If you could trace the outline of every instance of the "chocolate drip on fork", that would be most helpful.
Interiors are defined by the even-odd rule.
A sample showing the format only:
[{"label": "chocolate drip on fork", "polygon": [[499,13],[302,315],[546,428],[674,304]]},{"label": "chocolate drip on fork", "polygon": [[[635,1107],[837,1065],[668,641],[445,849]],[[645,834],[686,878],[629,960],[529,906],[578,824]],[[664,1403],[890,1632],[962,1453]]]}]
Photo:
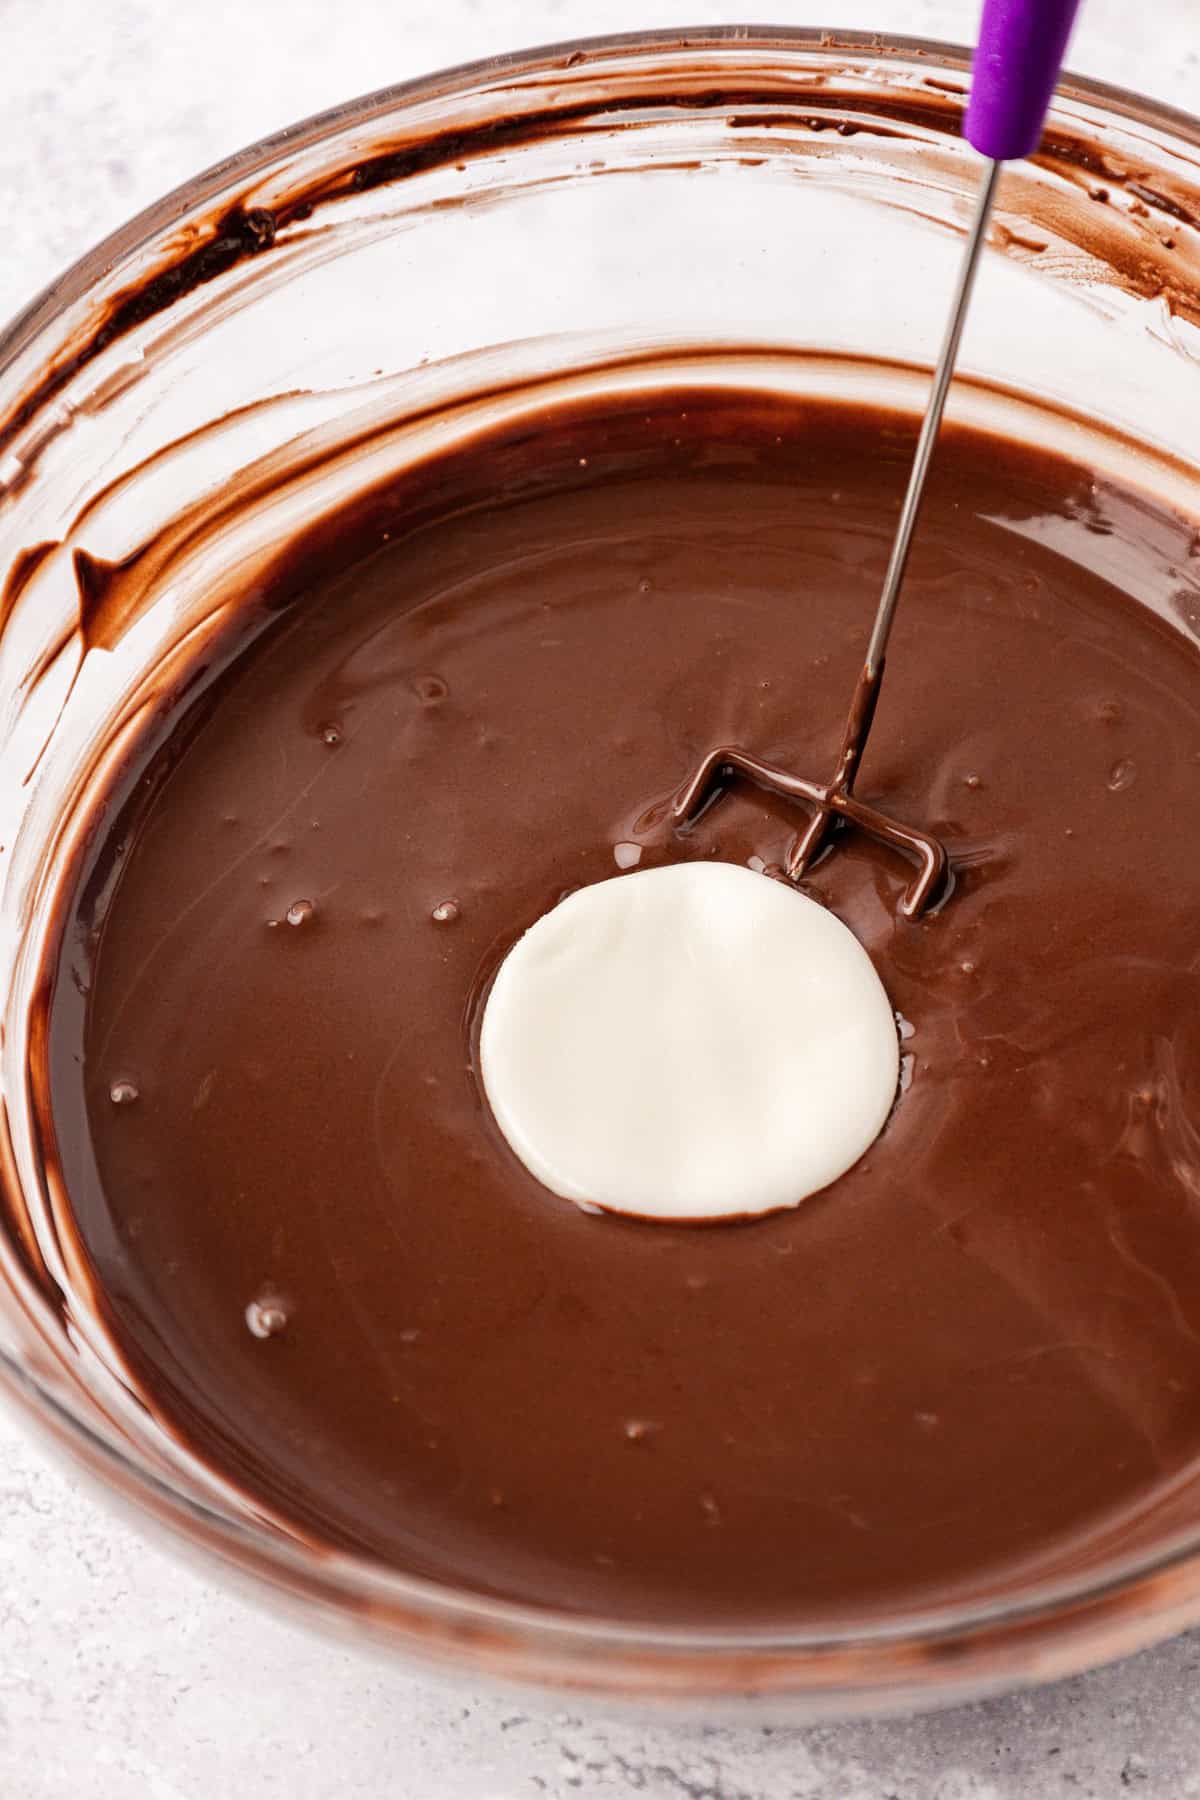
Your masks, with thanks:
[{"label": "chocolate drip on fork", "polygon": [[737,747],[723,746],[711,751],[675,799],[674,812],[678,827],[685,831],[731,780],[741,776],[763,789],[789,799],[812,804],[814,815],[793,846],[787,863],[787,878],[798,881],[821,853],[838,822],[854,826],[914,859],[919,865],[900,906],[906,917],[915,918],[944,893],[951,870],[947,852],[937,837],[896,820],[855,798],[851,789],[877,701],[883,666],[873,675],[865,664],[855,692],[834,777],[825,785],[806,780]]}]

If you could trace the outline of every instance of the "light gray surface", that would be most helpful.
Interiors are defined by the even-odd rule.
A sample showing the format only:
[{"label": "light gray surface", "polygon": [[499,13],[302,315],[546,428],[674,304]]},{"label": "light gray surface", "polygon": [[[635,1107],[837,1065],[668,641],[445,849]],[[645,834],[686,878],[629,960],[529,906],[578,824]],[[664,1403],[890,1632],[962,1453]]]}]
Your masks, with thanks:
[{"label": "light gray surface", "polygon": [[[910,1721],[793,1732],[689,1730],[577,1719],[567,1712],[463,1696],[368,1664],[232,1599],[117,1523],[0,1413],[0,1800],[224,1800],[224,1795],[286,1795],[288,1800],[512,1800],[635,1795],[650,1800],[1175,1800],[1200,1794],[1200,1633],[1116,1667],[1035,1694]],[[371,87],[478,55],[594,31],[763,17],[762,5],[704,0],[526,0],[239,0],[0,0],[0,316],[6,316],[105,231],[181,179],[263,133]],[[1091,0],[1071,65],[1200,111],[1199,0]],[[975,0],[818,0],[775,7],[786,22],[901,30],[967,40],[974,29]]]}]

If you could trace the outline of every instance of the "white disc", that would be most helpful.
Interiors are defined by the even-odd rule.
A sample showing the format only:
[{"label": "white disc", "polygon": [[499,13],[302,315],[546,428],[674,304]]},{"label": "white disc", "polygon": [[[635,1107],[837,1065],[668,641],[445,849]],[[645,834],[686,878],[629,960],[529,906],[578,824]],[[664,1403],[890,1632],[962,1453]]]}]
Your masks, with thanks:
[{"label": "white disc", "polygon": [[894,1013],[869,957],[852,933],[831,912],[784,884],[740,866],[696,861],[616,877],[575,892],[533,925],[506,956],[487,1000],[481,1028],[481,1078],[495,1118],[516,1155],[549,1190],[578,1203],[661,1221],[731,1219],[796,1205],[853,1166],[882,1128],[897,1093],[899,1050]]}]

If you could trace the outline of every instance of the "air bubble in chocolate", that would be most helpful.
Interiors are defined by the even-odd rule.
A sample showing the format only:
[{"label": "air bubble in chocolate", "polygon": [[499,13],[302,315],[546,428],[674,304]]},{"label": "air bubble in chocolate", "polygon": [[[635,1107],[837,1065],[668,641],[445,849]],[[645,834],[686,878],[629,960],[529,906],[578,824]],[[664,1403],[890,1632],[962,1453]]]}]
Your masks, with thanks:
[{"label": "air bubble in chocolate", "polygon": [[245,1321],[252,1335],[259,1339],[267,1339],[280,1334],[286,1329],[288,1322],[287,1312],[277,1298],[260,1297],[250,1302],[245,1311]]}]

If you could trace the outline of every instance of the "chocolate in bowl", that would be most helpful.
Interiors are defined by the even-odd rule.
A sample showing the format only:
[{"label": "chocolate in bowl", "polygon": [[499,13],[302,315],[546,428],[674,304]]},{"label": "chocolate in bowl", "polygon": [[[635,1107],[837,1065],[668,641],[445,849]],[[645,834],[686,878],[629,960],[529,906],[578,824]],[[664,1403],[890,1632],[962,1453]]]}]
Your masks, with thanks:
[{"label": "chocolate in bowl", "polygon": [[[188,1534],[272,1581],[352,1617],[362,1632],[539,1678],[638,1692],[752,1692],[799,1708],[897,1703],[924,1681],[930,1697],[1065,1667],[1135,1642],[1188,1615],[1188,1326],[1147,1298],[1165,1265],[1186,1264],[1186,1217],[1172,1214],[1148,1248],[1154,1208],[1140,1212],[1129,1257],[1119,1258],[1114,1237],[1089,1239],[1095,1213],[1076,1193],[1071,1204],[1042,1212],[1042,1233],[1029,1235],[1040,1196],[1024,1191],[1012,1199],[1026,1224],[1004,1240],[1021,1253],[1008,1259],[1005,1288],[1022,1297],[1002,1336],[1006,1353],[1040,1366],[1018,1408],[997,1397],[999,1358],[970,1387],[949,1385],[942,1406],[922,1405],[934,1373],[927,1369],[903,1420],[885,1400],[865,1403],[861,1449],[867,1486],[887,1465],[905,1476],[918,1525],[922,1457],[938,1482],[949,1483],[938,1436],[948,1416],[965,1431],[958,1513],[977,1508],[983,1420],[1012,1420],[1011,1444],[992,1432],[992,1481],[1021,1466],[1037,1475],[1086,1389],[1090,1414],[1075,1457],[1060,1455],[1053,1481],[1030,1480],[1024,1511],[1053,1535],[1077,1502],[1087,1542],[1041,1565],[1012,1566],[1016,1510],[999,1504],[952,1581],[949,1532],[934,1554],[932,1581],[901,1536],[893,1541],[892,1575],[878,1580],[887,1498],[875,1518],[827,1481],[820,1538],[805,1584],[789,1586],[773,1572],[797,1528],[794,1519],[797,1466],[756,1573],[747,1551],[762,1530],[761,1495],[744,1510],[745,1479],[731,1499],[673,1462],[690,1427],[709,1458],[733,1397],[721,1385],[739,1374],[733,1450],[765,1453],[782,1440],[745,1422],[772,1398],[761,1370],[703,1360],[711,1332],[688,1345],[687,1368],[699,1371],[697,1407],[668,1414],[666,1389],[652,1394],[663,1430],[643,1442],[620,1434],[651,1409],[607,1411],[594,1499],[610,1522],[630,1500],[629,1455],[643,1456],[638,1480],[664,1505],[655,1536],[667,1559],[653,1578],[631,1566],[631,1580],[593,1564],[581,1589],[578,1539],[587,1508],[526,1511],[525,1575],[505,1574],[496,1545],[519,1540],[517,1526],[498,1524],[505,1506],[462,1524],[449,1499],[471,1511],[480,1498],[466,1410],[418,1422],[430,1438],[459,1434],[460,1467],[430,1489],[425,1547],[446,1550],[450,1524],[475,1534],[469,1566],[401,1552],[345,1518],[314,1520],[296,1507],[304,1467],[283,1476],[279,1448],[258,1444],[266,1468],[248,1469],[245,1433],[235,1457],[180,1416],[180,1394],[144,1379],[147,1343],[162,1358],[165,1322],[201,1329],[203,1308],[155,1307],[102,1262],[62,1124],[70,1111],[62,1071],[69,1076],[64,981],[50,994],[44,975],[59,968],[57,931],[79,870],[104,869],[118,810],[111,803],[171,713],[225,704],[214,676],[249,617],[264,629],[241,667],[252,671],[286,637],[290,622],[331,617],[329,604],[304,604],[301,591],[335,582],[349,548],[399,526],[408,535],[380,579],[418,583],[421,541],[440,568],[455,544],[478,556],[477,529],[503,529],[498,500],[610,517],[614,486],[684,481],[689,500],[737,548],[737,498],[751,510],[795,490],[810,530],[850,493],[855,523],[841,533],[838,578],[804,626],[809,642],[780,609],[784,566],[802,547],[785,533],[755,578],[772,603],[755,619],[776,663],[807,650],[831,658],[826,719],[812,724],[811,746],[835,729],[845,687],[836,657],[852,655],[852,631],[869,618],[869,593],[882,565],[886,518],[872,537],[866,522],[884,512],[889,478],[900,492],[906,421],[920,404],[921,378],[891,359],[912,352],[923,320],[933,327],[955,245],[944,229],[970,180],[970,164],[952,136],[946,69],[776,37],[721,39],[686,47],[644,42],[546,57],[542,75],[507,67],[407,99],[368,103],[350,124],[315,128],[309,139],[267,149],[253,185],[243,167],[236,209],[220,176],[195,200],[200,221],[171,282],[160,269],[139,290],[118,265],[106,318],[90,335],[79,318],[65,320],[57,343],[26,350],[24,385],[8,410],[15,482],[8,522],[22,509],[20,542],[13,540],[7,644],[15,665],[28,652],[14,693],[10,767],[37,765],[19,823],[6,899],[17,953],[10,995],[8,1070],[30,1068],[31,1084],[9,1081],[13,1295],[22,1301],[24,1331],[65,1358],[55,1379],[102,1410],[109,1479],[177,1519],[180,1489],[200,1508],[189,1512]],[[972,726],[984,733],[983,712],[1010,706],[1005,729],[1011,742],[1030,706],[1030,683],[1044,684],[1041,706],[1066,689],[1071,708],[1094,703],[1095,715],[1071,715],[1058,749],[1061,775],[1082,778],[1087,755],[1101,758],[1086,802],[1043,758],[1021,765],[1022,820],[982,814],[963,891],[930,929],[963,930],[1005,857],[1004,828],[1017,842],[1012,861],[1044,857],[1048,875],[1066,878],[1046,834],[1055,806],[1073,802],[1086,820],[1086,859],[1100,857],[1101,822],[1119,808],[1127,847],[1162,874],[1153,926],[1186,964],[1186,770],[1143,781],[1152,689],[1177,682],[1163,716],[1187,708],[1194,618],[1190,566],[1195,474],[1186,458],[1193,229],[1186,219],[1188,150],[1163,121],[1131,127],[1141,159],[1137,192],[1158,195],[1168,232],[1135,194],[1143,213],[1089,199],[1096,155],[1118,153],[1124,127],[1096,117],[1099,102],[1068,97],[1053,122],[1046,167],[1020,173],[955,412],[940,554],[927,575],[907,678],[900,666],[893,741],[880,740],[880,772],[912,806],[931,804],[968,839],[967,804],[1001,805],[1015,778],[992,745],[995,784],[953,790],[956,765],[936,763],[938,746],[948,755],[953,698],[945,684],[922,690],[920,671],[936,666],[939,580],[951,622],[974,609],[986,627],[999,568],[1034,577],[1047,599],[1052,641],[1071,639],[1074,683],[1056,668],[1021,666],[1021,677],[1001,693],[992,667],[944,664],[970,694]],[[756,1258],[787,1235],[802,1262],[802,1244],[826,1233],[826,1304],[837,1298],[833,1272],[874,1268],[893,1284],[892,1312],[872,1309],[873,1361],[895,1378],[903,1359],[882,1343],[890,1328],[912,1347],[905,1311],[907,1245],[900,1208],[880,1208],[877,1226],[837,1245],[853,1215],[834,1189],[785,1223],[746,1227],[727,1238],[734,1261]],[[640,665],[658,694],[661,735],[674,754],[693,731],[698,751],[708,715],[694,718],[690,693],[712,657],[687,662],[684,596],[704,584],[698,538],[680,553],[687,580],[666,584],[660,613],[642,611]],[[920,1290],[953,1321],[957,1306],[987,1325],[980,1293],[960,1291],[997,1261],[989,1233],[1013,1226],[996,1195],[972,1213],[939,1214]],[[319,1299],[295,1296],[295,1323],[274,1337],[255,1339],[244,1318],[251,1301],[227,1221],[204,1212],[212,1227],[208,1273],[230,1278],[219,1301],[229,1355],[277,1372],[317,1321]],[[591,879],[611,852],[615,830],[630,832],[662,789],[687,771],[644,761],[638,696],[627,692],[625,735],[645,793],[589,769],[588,794],[613,817],[576,848]],[[833,884],[827,897],[882,930],[894,871],[853,845],[818,877]],[[672,1234],[656,1235],[607,1222],[582,1222],[624,1259],[622,1291],[633,1294],[660,1266],[673,1279],[691,1252]],[[88,1067],[95,1144],[106,1173],[123,1167],[104,1134],[154,1129],[153,1068],[137,1102],[105,1114],[101,1101],[128,1072]],[[1168,1156],[1162,1117],[1179,1126],[1178,1063],[1141,1069],[1122,1101],[1148,1091],[1140,1142]],[[510,1281],[475,1283],[483,1341],[472,1354],[499,1382],[503,1348],[516,1342]],[[1017,989],[996,987],[991,1034],[1023,1057],[1036,1057],[1047,1022],[1016,1015]],[[454,930],[477,971],[487,966],[474,915],[510,937],[527,920],[492,896],[491,910],[463,900]],[[553,795],[579,821],[575,788],[554,789],[553,759],[545,754],[543,786],[528,778],[512,803],[529,833],[543,823]],[[785,841],[790,823],[727,806],[723,853],[762,854],[764,829]],[[452,718],[460,687],[436,669],[405,671],[445,683],[409,692],[418,731]],[[353,782],[354,724],[342,743],[324,742],[324,729],[339,722],[308,717],[295,757],[337,758],[338,780]],[[281,953],[314,960],[331,951],[341,925],[334,900],[290,938]],[[1114,663],[1107,620],[1159,606],[1137,639],[1158,675],[1123,648]],[[539,1194],[525,1209],[529,1244],[583,1225]],[[164,1144],[107,1195],[128,1226],[136,1175],[163,1188]],[[1040,602],[1014,586],[1008,648],[995,643],[996,670],[1014,657]],[[1122,991],[1121,1023],[1166,1003],[1134,966]],[[678,1572],[707,1556],[722,1604],[688,1607],[688,1581]],[[568,1382],[554,1415],[593,1440],[591,1400]],[[826,1365],[827,1413],[813,1441],[845,1423],[837,1381],[849,1375],[844,1358]],[[963,515],[973,507],[980,533],[978,586],[962,585]],[[180,1055],[199,1055],[221,1009],[189,1009]],[[1101,406],[1085,376],[1089,356],[1121,342]],[[119,889],[96,966],[98,1008],[106,956],[120,975]],[[912,309],[902,321],[877,278],[902,266],[911,285]],[[349,1459],[336,1486],[350,1511],[360,1471],[376,1499],[380,1473]],[[474,481],[473,512],[439,525],[454,479]],[[622,421],[687,412],[689,425],[648,435],[642,423],[622,447]],[[920,772],[906,768],[903,722],[926,721]],[[780,693],[764,716],[784,749],[795,715]],[[1169,1587],[1151,1604],[1144,1583],[1163,1556],[1176,1556]],[[554,465],[565,444],[588,464],[571,486]],[[414,874],[412,862],[392,868],[391,891],[372,902],[383,912]],[[921,983],[955,977],[942,956],[907,972]],[[943,1373],[962,1352],[962,1320],[943,1333]],[[342,327],[330,326],[330,285],[353,300]],[[1126,907],[1119,954],[1136,959],[1128,933],[1150,923]],[[806,1357],[830,1356],[818,1305]],[[177,1218],[196,1165],[168,1181]],[[393,118],[361,153],[371,106]],[[587,662],[586,620],[576,610],[572,656]],[[492,754],[517,757],[534,747],[514,731]],[[475,299],[485,270],[497,305],[482,319]],[[777,1334],[789,1319],[790,1282],[778,1284]],[[896,1128],[914,1114],[922,1071],[917,1069]],[[594,690],[574,677],[557,691],[580,703]],[[646,446],[683,455],[685,467],[647,460]],[[1061,1329],[1068,1300],[1084,1300],[1071,1337]],[[572,1582],[547,1585],[545,1568],[557,1556]],[[1120,1264],[1124,1285],[1109,1305],[1097,1302]],[[419,1135],[433,1115],[391,1110]],[[170,1143],[185,1142],[178,1119],[157,1115]],[[1016,314],[1039,329],[1014,342],[1008,323]],[[698,276],[719,266],[723,283],[686,279],[689,253]],[[736,597],[745,553],[735,556],[725,588]],[[127,1310],[96,1306],[93,1279]],[[1049,1320],[1030,1335],[1026,1308],[1042,1306]],[[1104,1473],[1124,1464],[1129,1486],[1118,1493]],[[834,483],[821,458],[840,457],[846,480]],[[1133,764],[1136,780],[1109,787],[1114,769]],[[1072,1143],[1086,1108],[1071,1094]],[[1105,981],[1111,974],[1102,937],[1093,940]],[[436,1276],[436,1258],[419,1272],[421,1294]],[[899,175],[920,176],[922,208]],[[760,253],[752,271],[737,256],[752,243]],[[744,682],[723,689],[721,705],[735,705]],[[847,1538],[840,1562],[826,1520]],[[588,1319],[557,1327],[588,1339]],[[669,694],[671,666],[692,670]],[[124,436],[134,416],[143,419],[143,438]],[[1164,1399],[1172,1378],[1183,1382],[1183,1398]],[[599,1550],[618,1564],[629,1543]],[[86,987],[91,966],[85,954],[75,973]],[[988,431],[1017,448],[986,448]],[[1069,596],[1057,591],[1064,566],[1071,571]],[[185,755],[163,792],[190,770]],[[152,1237],[170,1208],[152,1209]],[[1024,941],[1040,923],[1033,901]],[[450,134],[446,114],[458,107],[459,129]],[[371,922],[356,915],[355,929],[367,934]]]}]

